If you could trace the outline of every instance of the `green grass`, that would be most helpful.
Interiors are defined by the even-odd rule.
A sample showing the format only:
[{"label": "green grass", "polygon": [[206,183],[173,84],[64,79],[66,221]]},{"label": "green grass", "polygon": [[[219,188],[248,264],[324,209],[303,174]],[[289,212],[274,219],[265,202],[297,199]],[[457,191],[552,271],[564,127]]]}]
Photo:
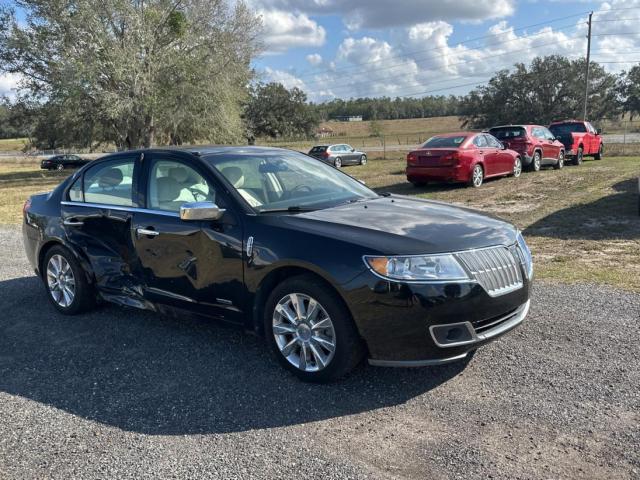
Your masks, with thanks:
[{"label": "green grass", "polygon": [[0,151],[14,151],[18,152],[22,151],[26,144],[27,144],[28,140],[27,138],[15,138],[11,139],[0,139]]},{"label": "green grass", "polygon": [[[403,156],[396,153],[396,158],[389,160],[372,160],[365,166],[347,167],[343,170],[376,190],[440,200],[477,209],[498,216],[515,224],[523,231],[533,251],[537,278],[567,282],[585,282],[607,284],[640,292],[640,217],[638,213],[638,193],[637,178],[640,173],[640,157],[624,157],[610,158],[600,161],[587,161],[579,167],[569,166],[560,171],[546,170],[536,173],[525,173],[519,178],[506,178],[487,181],[479,190],[457,185],[432,185],[422,188],[415,188],[407,182],[404,173],[405,162]],[[70,172],[45,172],[32,165],[0,165],[0,224],[20,223],[23,201],[31,194],[52,189]]]}]

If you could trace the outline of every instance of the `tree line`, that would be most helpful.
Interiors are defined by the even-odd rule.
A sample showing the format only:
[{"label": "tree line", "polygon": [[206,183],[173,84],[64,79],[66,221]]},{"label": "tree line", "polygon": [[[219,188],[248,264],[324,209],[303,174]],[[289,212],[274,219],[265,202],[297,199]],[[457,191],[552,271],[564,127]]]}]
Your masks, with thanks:
[{"label": "tree line", "polygon": [[[554,55],[536,58],[528,65],[519,62],[510,70],[500,71],[487,83],[462,96],[446,96],[359,98],[311,103],[303,90],[274,83],[257,83],[251,63],[262,50],[259,38],[261,23],[259,16],[242,3],[229,0],[84,0],[52,3],[48,0],[21,0],[24,17],[19,21],[9,6],[0,7],[0,70],[20,75],[20,88],[15,99],[0,101],[0,138],[28,137],[33,147],[50,149],[62,147],[94,150],[108,143],[122,149],[145,147],[155,144],[210,143],[251,143],[260,138],[311,138],[321,121],[344,115],[360,115],[365,120],[386,120],[456,115],[464,127],[483,128],[496,124],[530,122],[545,124],[555,119],[582,116],[586,62]],[[616,75],[591,62],[588,115],[591,121],[640,114],[640,65]]]}]

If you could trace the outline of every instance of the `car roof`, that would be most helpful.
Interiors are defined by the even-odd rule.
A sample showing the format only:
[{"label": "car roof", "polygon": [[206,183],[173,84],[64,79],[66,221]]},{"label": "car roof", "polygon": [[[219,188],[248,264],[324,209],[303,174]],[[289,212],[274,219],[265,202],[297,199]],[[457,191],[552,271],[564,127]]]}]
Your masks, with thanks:
[{"label": "car roof", "polygon": [[542,125],[534,124],[509,124],[507,125],[500,125],[491,127],[489,130],[500,128],[520,127],[522,128],[531,127],[537,127]]},{"label": "car roof", "polygon": [[464,136],[468,136],[477,134],[482,132],[471,132],[467,131],[465,132],[461,132],[445,133],[433,135],[433,137],[445,137]]}]

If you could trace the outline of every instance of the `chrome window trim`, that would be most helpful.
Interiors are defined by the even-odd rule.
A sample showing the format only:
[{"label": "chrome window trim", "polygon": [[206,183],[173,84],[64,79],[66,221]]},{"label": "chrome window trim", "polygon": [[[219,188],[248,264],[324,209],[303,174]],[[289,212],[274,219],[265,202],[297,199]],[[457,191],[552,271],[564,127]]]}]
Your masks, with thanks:
[{"label": "chrome window trim", "polygon": [[61,201],[61,205],[74,206],[105,209],[121,211],[143,213],[153,214],[180,218],[179,212],[174,212],[150,209],[135,207],[131,207],[115,205],[93,203],[87,202]]}]

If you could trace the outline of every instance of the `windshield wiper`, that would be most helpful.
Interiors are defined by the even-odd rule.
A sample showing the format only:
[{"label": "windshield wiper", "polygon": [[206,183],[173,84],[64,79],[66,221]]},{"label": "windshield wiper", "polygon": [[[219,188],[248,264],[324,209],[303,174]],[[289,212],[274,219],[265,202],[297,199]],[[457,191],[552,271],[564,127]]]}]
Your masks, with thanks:
[{"label": "windshield wiper", "polygon": [[264,209],[260,210],[260,213],[283,212],[304,212],[313,211],[317,208],[305,207],[297,205],[293,205],[295,206],[290,206],[286,208],[282,208]]}]

